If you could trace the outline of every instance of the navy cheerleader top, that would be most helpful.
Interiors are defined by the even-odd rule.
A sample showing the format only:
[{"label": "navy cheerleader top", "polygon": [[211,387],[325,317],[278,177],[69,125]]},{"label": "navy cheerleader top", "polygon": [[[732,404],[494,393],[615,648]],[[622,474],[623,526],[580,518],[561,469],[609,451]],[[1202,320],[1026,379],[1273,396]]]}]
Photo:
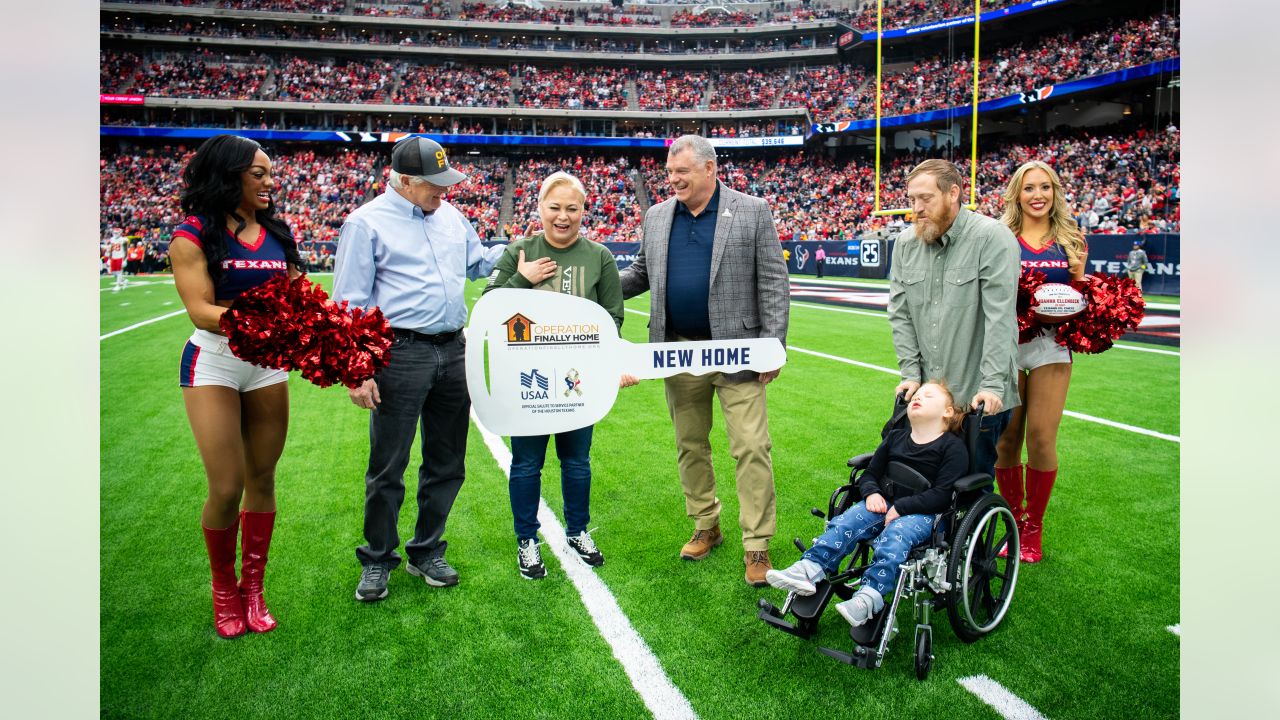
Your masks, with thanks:
[{"label": "navy cheerleader top", "polygon": [[[234,300],[247,291],[265,282],[274,276],[289,271],[282,242],[262,226],[254,244],[247,245],[234,236],[229,229],[224,229],[223,239],[228,251],[228,257],[222,261],[223,276],[215,288],[215,300]],[[204,221],[197,216],[188,216],[173,233],[174,238],[185,238],[204,249],[200,238]]]},{"label": "navy cheerleader top", "polygon": [[1021,252],[1021,268],[1024,273],[1029,270],[1037,270],[1046,274],[1045,282],[1069,284],[1071,280],[1067,253],[1061,245],[1055,242],[1049,244],[1039,250],[1033,249],[1020,235],[1018,239]]}]

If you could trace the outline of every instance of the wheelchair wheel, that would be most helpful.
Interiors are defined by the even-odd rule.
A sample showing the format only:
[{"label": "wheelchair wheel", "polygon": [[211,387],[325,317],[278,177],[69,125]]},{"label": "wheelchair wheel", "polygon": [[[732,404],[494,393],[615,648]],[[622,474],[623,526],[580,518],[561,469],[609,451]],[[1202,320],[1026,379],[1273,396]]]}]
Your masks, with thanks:
[{"label": "wheelchair wheel", "polygon": [[[995,629],[1002,620],[1013,598],[1019,565],[1019,542],[1014,515],[1004,499],[996,494],[987,494],[979,498],[964,516],[957,531],[948,564],[947,579],[952,585],[948,614],[950,622],[957,636],[965,642],[973,642]],[[1009,550],[1005,558],[998,557],[999,549],[1007,544]]]},{"label": "wheelchair wheel", "polygon": [[931,632],[923,631],[917,629],[917,634],[915,664],[915,671],[918,680],[925,680],[930,672],[932,660]]}]

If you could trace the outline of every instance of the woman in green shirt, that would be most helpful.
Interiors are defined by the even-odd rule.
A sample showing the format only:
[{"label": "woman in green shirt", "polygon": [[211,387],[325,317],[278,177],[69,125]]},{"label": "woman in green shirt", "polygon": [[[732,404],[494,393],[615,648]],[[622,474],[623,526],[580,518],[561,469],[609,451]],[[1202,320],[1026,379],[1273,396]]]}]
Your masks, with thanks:
[{"label": "woman in green shirt", "polygon": [[[538,209],[544,231],[510,244],[496,265],[484,292],[497,288],[530,289],[566,293],[596,301],[609,312],[620,329],[624,320],[623,299],[616,263],[609,249],[579,236],[586,203],[585,189],[577,178],[561,171],[548,176],[540,186]],[[512,436],[509,491],[518,545],[518,568],[523,578],[536,580],[546,575],[536,538],[540,524],[537,518],[541,486],[541,473],[550,436]],[[555,446],[560,461],[567,545],[590,566],[601,566],[605,559],[587,532],[591,475],[590,454],[593,425],[555,435]],[[561,391],[563,382],[571,391],[576,378],[543,378],[549,392]]]}]

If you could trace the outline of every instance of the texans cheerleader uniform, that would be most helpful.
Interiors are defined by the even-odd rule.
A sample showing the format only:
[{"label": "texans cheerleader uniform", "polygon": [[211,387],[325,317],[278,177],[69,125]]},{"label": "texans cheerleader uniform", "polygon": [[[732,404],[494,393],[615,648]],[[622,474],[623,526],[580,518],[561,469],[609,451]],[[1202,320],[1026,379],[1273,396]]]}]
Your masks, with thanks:
[{"label": "texans cheerleader uniform", "polygon": [[[1038,250],[1032,248],[1023,238],[1019,237],[1022,271],[1036,270],[1046,274],[1045,283],[1069,284],[1071,280],[1067,253],[1059,243],[1053,242]],[[1017,365],[1020,370],[1029,371],[1046,365],[1072,362],[1071,350],[1055,342],[1055,330],[1051,327],[1045,327],[1031,340],[1018,346]]]},{"label": "texans cheerleader uniform", "polygon": [[[197,328],[184,348],[180,364],[180,387],[219,385],[229,387],[241,392],[248,392],[288,380],[284,370],[253,365],[235,356],[229,348],[226,336]],[[282,243],[263,227],[253,245],[246,245],[235,237],[230,230],[224,230],[223,236],[229,256],[222,261],[223,277],[214,289],[217,301],[232,300],[276,275],[289,272]],[[184,238],[203,248],[201,237],[203,219],[193,216],[188,218],[172,233],[175,238]]]}]

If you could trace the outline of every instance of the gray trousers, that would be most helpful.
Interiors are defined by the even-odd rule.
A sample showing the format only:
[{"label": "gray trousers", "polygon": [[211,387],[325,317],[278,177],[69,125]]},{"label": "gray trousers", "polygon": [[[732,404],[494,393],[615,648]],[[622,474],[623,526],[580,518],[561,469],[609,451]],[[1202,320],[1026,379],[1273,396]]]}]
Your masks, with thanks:
[{"label": "gray trousers", "polygon": [[421,432],[422,461],[419,467],[417,499],[418,513],[413,539],[404,546],[410,562],[416,564],[432,556],[443,555],[448,544],[442,539],[448,515],[464,480],[464,460],[469,424],[470,401],[465,379],[464,342],[460,336],[439,345],[418,337],[397,336],[392,346],[390,364],[375,378],[382,401],[370,416],[370,453],[366,477],[364,532],[366,543],[355,551],[362,566],[378,564],[394,569],[400,562],[397,522],[405,491],[403,478],[416,430]]}]

